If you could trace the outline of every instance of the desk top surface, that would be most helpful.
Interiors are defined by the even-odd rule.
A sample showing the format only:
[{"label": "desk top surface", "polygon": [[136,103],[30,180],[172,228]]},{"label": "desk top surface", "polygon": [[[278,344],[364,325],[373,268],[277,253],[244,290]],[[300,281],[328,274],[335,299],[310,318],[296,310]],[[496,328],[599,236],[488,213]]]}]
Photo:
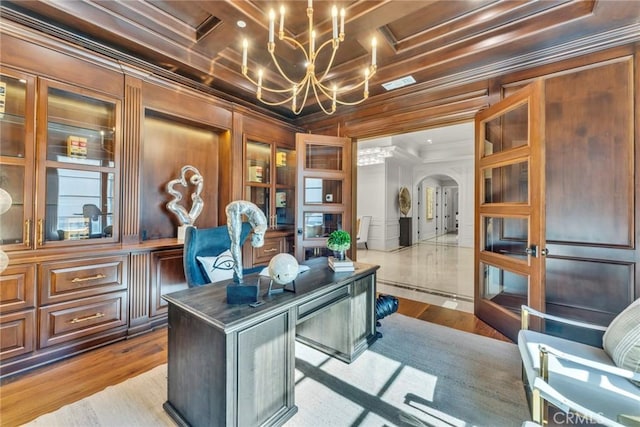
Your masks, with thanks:
[{"label": "desk top surface", "polygon": [[[244,276],[244,284],[260,284],[259,299],[265,303],[257,307],[251,307],[247,304],[226,304],[226,287],[234,284],[231,280],[187,289],[162,296],[165,300],[204,320],[213,326],[228,332],[251,323],[273,316],[274,311],[280,312],[314,299],[355,280],[374,273],[380,266],[355,262],[355,271],[337,273],[330,269],[325,259],[311,261],[309,270],[299,274],[295,281],[296,292],[284,292],[267,296],[270,281],[269,277],[253,274]],[[292,285],[288,283],[287,288],[291,289]]]}]

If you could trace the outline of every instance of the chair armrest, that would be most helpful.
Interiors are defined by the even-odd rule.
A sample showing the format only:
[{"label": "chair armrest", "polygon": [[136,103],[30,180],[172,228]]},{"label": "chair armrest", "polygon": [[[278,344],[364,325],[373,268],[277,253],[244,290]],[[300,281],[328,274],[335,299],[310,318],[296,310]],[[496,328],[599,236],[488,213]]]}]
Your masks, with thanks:
[{"label": "chair armrest", "polygon": [[[618,367],[614,365],[609,365],[599,362],[597,362],[567,353],[550,346],[541,344],[538,349],[542,353],[547,352],[557,357],[557,358],[567,360],[577,364],[630,380],[636,381],[640,381],[640,373],[635,373],[630,370]],[[541,372],[542,378],[547,378],[548,372]]]},{"label": "chair armrest", "polygon": [[589,421],[589,423],[593,422],[610,427],[622,427],[624,426],[591,410],[566,397],[559,392],[546,382],[540,377],[536,377],[533,384],[533,389],[539,391],[541,397],[555,406],[559,409],[566,413],[572,412],[576,412],[580,414]]},{"label": "chair armrest", "polygon": [[559,322],[564,324],[600,331],[604,332],[607,328],[606,326],[598,325],[590,323],[578,321],[573,320],[541,312],[530,307],[526,305],[521,305],[522,313],[522,329],[528,329],[528,317],[530,314],[543,319],[548,320]]}]

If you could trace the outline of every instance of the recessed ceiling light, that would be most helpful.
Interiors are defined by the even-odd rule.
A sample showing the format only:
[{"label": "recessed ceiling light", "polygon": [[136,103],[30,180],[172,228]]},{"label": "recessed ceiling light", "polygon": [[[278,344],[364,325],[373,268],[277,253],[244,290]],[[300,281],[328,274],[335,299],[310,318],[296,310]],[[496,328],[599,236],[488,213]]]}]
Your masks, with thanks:
[{"label": "recessed ceiling light", "polygon": [[237,22],[237,26],[240,28],[245,28],[246,26],[246,22],[242,20],[238,20]]},{"label": "recessed ceiling light", "polygon": [[431,139],[427,139],[427,143],[432,144],[432,140]]},{"label": "recessed ceiling light", "polygon": [[412,76],[406,76],[389,82],[383,83],[382,86],[387,90],[391,90],[400,88],[417,82],[416,81]]}]

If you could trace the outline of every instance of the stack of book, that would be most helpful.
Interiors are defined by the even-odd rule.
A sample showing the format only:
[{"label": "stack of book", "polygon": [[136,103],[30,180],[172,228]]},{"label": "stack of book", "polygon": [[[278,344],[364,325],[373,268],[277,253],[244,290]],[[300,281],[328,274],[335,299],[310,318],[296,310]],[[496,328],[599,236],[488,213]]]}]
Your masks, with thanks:
[{"label": "stack of book", "polygon": [[355,270],[355,267],[353,261],[346,257],[344,260],[338,260],[332,256],[328,256],[328,262],[329,268],[336,272],[350,272]]}]

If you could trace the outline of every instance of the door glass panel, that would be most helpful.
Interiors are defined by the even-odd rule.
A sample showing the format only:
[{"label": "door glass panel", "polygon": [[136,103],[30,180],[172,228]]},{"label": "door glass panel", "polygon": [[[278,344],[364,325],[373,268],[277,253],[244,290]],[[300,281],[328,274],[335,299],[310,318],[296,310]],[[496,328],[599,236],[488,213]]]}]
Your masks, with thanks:
[{"label": "door glass panel", "polygon": [[527,260],[526,248],[528,247],[528,220],[523,218],[484,217],[484,246],[483,250],[507,256],[518,259]]},{"label": "door glass panel", "polygon": [[481,288],[482,292],[481,297],[507,309],[519,314],[521,305],[528,303],[528,277],[499,268],[488,264],[481,263],[482,272],[481,279]]},{"label": "door glass panel", "polygon": [[517,163],[494,168],[486,168],[484,171],[484,203],[528,203],[529,186],[528,161]]},{"label": "door glass panel", "polygon": [[502,115],[484,123],[485,138],[484,143],[484,156],[498,153],[510,149],[527,145],[528,143],[528,104],[524,104],[516,108],[508,111]]},{"label": "door glass panel", "polygon": [[271,148],[270,144],[255,142],[247,142],[246,147],[246,182],[266,183],[270,183],[270,168]]},{"label": "door glass panel", "polygon": [[23,221],[25,209],[23,196],[24,180],[25,174],[23,166],[6,165],[2,165],[2,173],[0,177],[0,187],[9,193],[12,199],[12,204],[8,211],[5,212],[0,219],[0,244],[4,245],[9,244],[18,244],[23,243]]},{"label": "door glass panel", "polygon": [[304,182],[305,184],[305,197],[304,204],[337,204],[342,203],[342,180],[331,180],[319,178],[305,178]]},{"label": "door glass panel", "polygon": [[24,158],[25,154],[25,116],[26,94],[26,82],[18,79],[3,75],[0,76],[0,155],[10,157]]},{"label": "door glass panel", "polygon": [[306,148],[305,169],[311,169],[330,170],[341,171],[343,168],[342,160],[343,156],[343,148],[338,146],[319,145],[313,144],[307,144]]},{"label": "door glass panel", "polygon": [[92,239],[113,236],[114,173],[52,168],[46,168],[46,188],[44,241]]},{"label": "door glass panel", "polygon": [[270,209],[270,191],[268,187],[246,186],[245,191],[245,196],[247,200],[253,203],[257,206],[264,212],[266,217],[270,218],[271,214]]},{"label": "door glass panel", "polygon": [[314,212],[304,212],[304,238],[319,238],[328,237],[329,234],[334,231],[342,228],[342,214]]},{"label": "door glass panel", "polygon": [[114,167],[115,145],[116,105],[112,103],[80,95],[55,88],[49,88],[48,107],[48,125],[47,160],[96,166]]}]

